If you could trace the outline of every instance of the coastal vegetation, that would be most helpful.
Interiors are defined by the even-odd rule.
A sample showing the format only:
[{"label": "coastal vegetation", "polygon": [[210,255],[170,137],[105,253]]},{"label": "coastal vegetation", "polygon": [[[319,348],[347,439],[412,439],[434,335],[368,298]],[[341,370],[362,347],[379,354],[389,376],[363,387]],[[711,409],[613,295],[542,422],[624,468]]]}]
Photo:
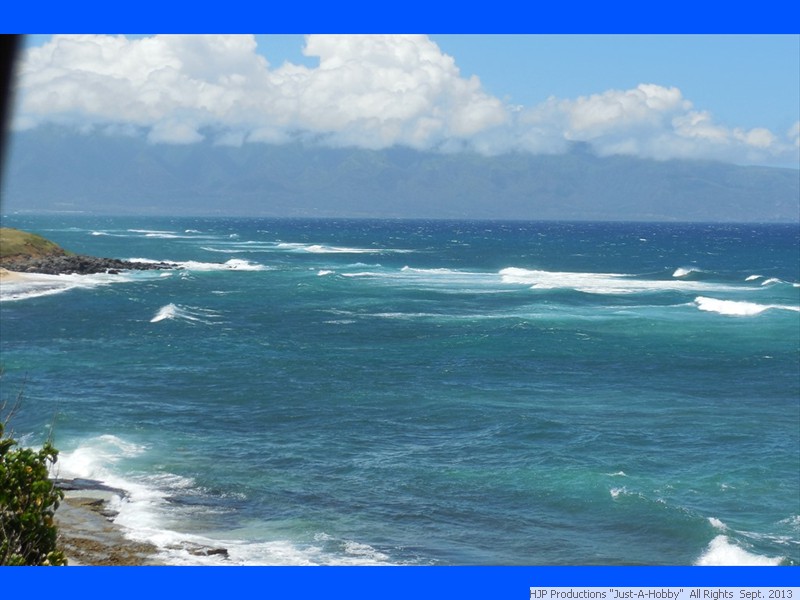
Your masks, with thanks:
[{"label": "coastal vegetation", "polygon": [[0,230],[0,258],[3,262],[25,258],[30,259],[51,256],[66,256],[71,254],[53,242],[39,235],[3,226]]},{"label": "coastal vegetation", "polygon": [[117,274],[124,270],[147,270],[176,268],[174,264],[150,262],[134,262],[111,258],[101,258],[76,254],[62,248],[53,242],[37,234],[10,228],[0,228],[0,276],[4,270],[15,272],[22,272],[55,275],[64,274],[89,274],[102,273]]},{"label": "coastal vegetation", "polygon": [[[49,467],[57,461],[58,452],[48,439],[40,449],[18,447],[18,441],[6,433],[9,418],[14,412],[13,408],[3,417],[5,402],[0,408],[0,566],[63,566],[67,564],[65,554],[57,548],[57,528],[54,521],[55,513],[64,495],[49,478]],[[18,406],[20,395],[14,407]]]}]

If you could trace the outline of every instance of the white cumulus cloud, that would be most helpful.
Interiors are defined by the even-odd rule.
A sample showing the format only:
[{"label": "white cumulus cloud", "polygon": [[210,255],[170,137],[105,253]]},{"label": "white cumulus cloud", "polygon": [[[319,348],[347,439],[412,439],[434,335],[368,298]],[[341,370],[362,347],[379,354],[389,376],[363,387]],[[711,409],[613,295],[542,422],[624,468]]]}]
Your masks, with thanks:
[{"label": "white cumulus cloud", "polygon": [[704,158],[746,162],[789,161],[798,154],[800,124],[781,137],[764,128],[732,129],[715,122],[709,112],[696,109],[678,88],[648,83],[626,90],[609,90],[576,99],[551,98],[532,107],[511,106],[484,91],[478,78],[462,76],[454,60],[425,35],[307,35],[303,53],[320,61],[313,67],[286,63],[275,69],[258,52],[253,35],[160,35],[133,40],[120,35],[55,36],[43,46],[26,51],[19,72],[16,130],[50,122],[123,131],[140,130],[154,143],[193,143],[209,137],[217,144],[238,145],[249,142],[281,143],[298,137],[331,145],[376,148],[404,145],[419,149],[449,151],[468,149],[490,154],[519,151],[556,153],[566,150],[571,142],[587,142],[601,155],[628,154],[652,158]]},{"label": "white cumulus cloud", "polygon": [[153,141],[184,143],[203,138],[202,131],[214,131],[223,141],[240,140],[282,141],[291,132],[309,132],[326,138],[330,143],[380,148],[400,144],[426,149],[450,138],[464,139],[507,120],[505,105],[483,91],[477,78],[462,79],[454,61],[425,36],[337,35],[308,35],[305,54],[319,57],[319,67],[311,68],[290,64],[271,70],[266,59],[256,53],[256,42],[252,36],[161,35],[132,41],[122,36],[85,35],[81,36],[57,36],[42,47],[29,50],[20,70],[20,115],[17,127],[29,127],[44,121],[102,124],[124,122],[147,128]]}]

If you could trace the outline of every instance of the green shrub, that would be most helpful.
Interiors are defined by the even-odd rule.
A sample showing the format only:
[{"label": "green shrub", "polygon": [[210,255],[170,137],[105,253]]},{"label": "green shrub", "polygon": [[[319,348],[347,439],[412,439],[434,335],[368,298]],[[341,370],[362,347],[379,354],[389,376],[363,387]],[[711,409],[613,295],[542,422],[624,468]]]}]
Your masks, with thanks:
[{"label": "green shrub", "polygon": [[18,442],[5,434],[5,424],[0,421],[0,565],[47,565],[60,566],[68,564],[64,554],[57,549],[57,530],[54,520],[54,515],[64,492],[55,487],[48,477],[48,465],[56,462],[58,452],[48,440],[41,449],[14,448]]}]

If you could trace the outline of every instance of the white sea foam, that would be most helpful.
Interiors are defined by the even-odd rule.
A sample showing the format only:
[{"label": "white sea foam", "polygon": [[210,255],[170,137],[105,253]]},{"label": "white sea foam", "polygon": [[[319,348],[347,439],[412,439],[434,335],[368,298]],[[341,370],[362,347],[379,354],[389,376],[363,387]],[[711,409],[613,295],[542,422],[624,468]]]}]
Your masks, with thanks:
[{"label": "white sea foam", "polygon": [[150,321],[151,323],[155,323],[167,320],[175,320],[211,324],[221,315],[216,311],[195,307],[182,306],[172,303],[170,303],[161,307]]},{"label": "white sea foam", "polygon": [[475,273],[444,268],[413,268],[409,266],[404,266],[401,270],[401,272],[411,274],[433,275],[436,276],[452,276],[475,275]]},{"label": "white sea foam", "polygon": [[725,285],[679,279],[664,280],[644,279],[629,274],[611,273],[564,272],[539,270],[532,270],[514,267],[501,269],[499,274],[503,283],[525,285],[535,290],[572,289],[586,293],[619,295],[666,291],[682,291],[739,290]]},{"label": "white sea foam", "polygon": [[334,271],[325,269],[322,269],[318,271],[317,275],[319,276],[323,276],[330,275],[334,273]]},{"label": "white sea foam", "polygon": [[362,271],[364,272],[344,273],[341,274],[345,277],[351,278],[368,277],[380,277],[384,274],[376,272]]},{"label": "white sea foam", "polygon": [[227,248],[227,249],[204,246],[200,248],[206,251],[220,253],[231,254],[235,254],[240,253],[243,251],[235,248]]},{"label": "white sea foam", "polygon": [[269,270],[270,267],[240,259],[231,259],[223,263],[209,263],[193,261],[189,261],[178,264],[186,269],[196,271],[236,270],[241,271],[260,271]]},{"label": "white sea foam", "polygon": [[[181,565],[364,565],[389,564],[389,557],[367,544],[345,539],[339,540],[325,533],[317,534],[312,542],[299,542],[288,540],[263,541],[263,532],[255,534],[247,530],[229,532],[225,539],[210,533],[204,534],[196,530],[196,521],[211,509],[200,502],[178,507],[169,498],[178,495],[201,496],[205,493],[192,478],[168,472],[146,473],[132,469],[133,461],[147,453],[149,448],[109,434],[85,440],[74,450],[62,450],[51,476],[67,479],[79,478],[99,481],[124,492],[110,499],[111,508],[118,513],[114,520],[126,537],[134,541],[148,542],[157,546],[159,558],[168,564]],[[197,548],[225,548],[228,557],[218,555],[198,556]],[[195,529],[193,533],[181,530],[181,522],[189,529]]]},{"label": "white sea foam", "polygon": [[279,242],[270,242],[247,240],[249,241],[218,242],[212,246],[202,248],[210,252],[229,253],[261,253],[265,252],[303,254],[386,254],[409,253],[414,251],[394,248],[371,248],[340,246],[315,243]]},{"label": "white sea foam", "polygon": [[716,529],[723,531],[728,530],[728,529],[727,525],[720,520],[716,518],[712,517],[709,517],[708,520],[711,525]]},{"label": "white sea foam", "polygon": [[793,530],[798,533],[800,533],[800,515],[793,515],[779,521],[779,525],[789,526]]},{"label": "white sea foam", "polygon": [[750,281],[754,281],[763,278],[763,276],[761,275],[753,274],[755,275],[751,275],[746,278],[745,281],[749,282]]},{"label": "white sea foam", "polygon": [[511,291],[499,287],[496,273],[467,271],[444,268],[415,268],[404,265],[399,274],[391,274],[397,281],[405,285],[412,285],[423,288],[462,293],[499,293]]},{"label": "white sea foam", "polygon": [[727,535],[717,535],[709,544],[705,552],[694,563],[698,566],[777,566],[783,561],[783,557],[768,557],[749,552],[731,541]]},{"label": "white sea foam", "polygon": [[[223,271],[227,270],[250,271],[259,271],[270,270],[271,267],[251,262],[241,259],[231,259],[223,263],[210,263],[198,261],[186,261],[180,262],[168,261],[178,266],[177,267],[191,271]],[[130,258],[129,261],[133,262],[157,264],[164,261],[141,258]]]},{"label": "white sea foam", "polygon": [[394,319],[409,320],[423,318],[441,318],[443,315],[432,313],[413,313],[391,312],[384,312],[382,313],[372,313],[364,315],[365,316],[387,319]]},{"label": "white sea foam", "polygon": [[288,252],[294,252],[318,254],[370,254],[393,253],[409,253],[414,251],[410,250],[391,248],[370,248],[339,246],[315,243],[304,243],[279,242],[272,246],[273,250]]},{"label": "white sea foam", "polygon": [[320,254],[332,254],[373,253],[377,251],[373,249],[343,247],[329,246],[317,244],[312,244],[302,248],[305,252]]},{"label": "white sea foam", "polygon": [[611,498],[615,500],[621,495],[623,495],[627,493],[627,489],[624,487],[614,487],[616,488],[611,488],[609,492],[610,492]]},{"label": "white sea foam", "polygon": [[113,275],[104,273],[87,275],[70,274],[66,275],[30,274],[24,273],[4,278],[0,284],[0,301],[17,301],[57,294],[76,289],[89,289],[112,284],[130,282],[149,275],[139,273],[135,274],[128,273]]},{"label": "white sea foam", "polygon": [[[181,233],[176,231],[166,230],[134,229],[128,229],[126,232],[149,238],[164,239],[198,239],[198,234],[203,233],[197,230],[188,229]],[[217,237],[215,236],[202,236],[205,237]]]},{"label": "white sea foam", "polygon": [[698,309],[709,312],[714,312],[722,315],[731,316],[755,316],[772,309],[800,312],[800,307],[788,306],[789,305],[760,304],[742,301],[724,300],[700,296],[697,296],[694,301]]}]

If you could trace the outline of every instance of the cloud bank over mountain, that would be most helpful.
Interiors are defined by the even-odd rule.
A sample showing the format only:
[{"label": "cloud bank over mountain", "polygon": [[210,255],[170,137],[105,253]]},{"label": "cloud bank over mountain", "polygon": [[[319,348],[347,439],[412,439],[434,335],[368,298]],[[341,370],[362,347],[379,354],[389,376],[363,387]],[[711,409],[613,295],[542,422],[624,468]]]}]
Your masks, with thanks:
[{"label": "cloud bank over mountain", "polygon": [[690,160],[657,161],[625,156],[598,157],[584,144],[574,144],[564,155],[520,153],[486,156],[472,152],[450,153],[420,151],[399,146],[387,149],[335,148],[301,143],[220,145],[209,139],[189,144],[152,144],[141,136],[85,135],[66,126],[46,125],[13,135],[2,198],[3,214],[34,212],[86,212],[100,214],[137,214],[238,216],[475,219],[744,222],[797,222],[800,217],[800,172],[794,169],[735,165],[718,162]]},{"label": "cloud bank over mountain", "polygon": [[586,142],[598,156],[624,155],[662,160],[699,158],[744,164],[783,165],[800,162],[800,122],[784,133],[761,128],[732,128],[718,124],[708,111],[698,108],[676,88],[647,82],[626,90],[607,90],[576,98],[550,98],[535,106],[514,106],[485,92],[478,77],[462,77],[456,62],[425,35],[309,35],[303,53],[319,60],[314,67],[287,62],[275,68],[259,51],[253,35],[160,35],[138,39],[103,35],[56,36],[42,46],[28,49],[20,63],[15,131],[29,130],[47,122],[88,130],[146,136],[151,143],[190,144],[205,140],[219,145],[238,146],[252,142],[282,143],[299,140],[325,146],[376,149],[404,146],[421,151],[454,152],[468,150],[491,156],[514,152],[549,154],[563,153],[575,142]]}]

